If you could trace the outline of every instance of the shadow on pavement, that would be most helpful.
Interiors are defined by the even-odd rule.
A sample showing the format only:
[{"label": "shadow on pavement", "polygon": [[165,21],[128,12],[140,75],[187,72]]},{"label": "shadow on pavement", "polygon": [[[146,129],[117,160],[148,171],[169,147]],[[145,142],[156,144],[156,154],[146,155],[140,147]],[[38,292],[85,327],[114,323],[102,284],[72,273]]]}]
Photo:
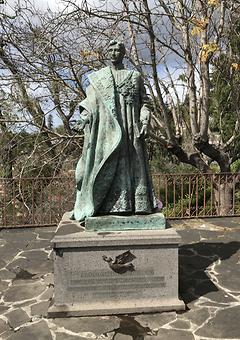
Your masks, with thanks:
[{"label": "shadow on pavement", "polygon": [[144,327],[131,316],[118,316],[120,320],[120,324],[118,328],[112,330],[104,334],[106,336],[111,333],[112,333],[112,338],[110,339],[114,340],[117,335],[118,334],[131,336],[133,340],[144,340],[145,336],[150,335],[157,335],[157,331],[156,333],[148,327]]},{"label": "shadow on pavement", "polygon": [[240,249],[240,242],[233,241],[228,243],[214,243],[200,242],[179,246],[179,263],[180,271],[179,275],[180,279],[180,295],[183,300],[187,304],[211,292],[217,292],[218,290],[217,286],[212,281],[205,271],[210,266],[216,261],[220,259],[222,261],[228,259]]}]

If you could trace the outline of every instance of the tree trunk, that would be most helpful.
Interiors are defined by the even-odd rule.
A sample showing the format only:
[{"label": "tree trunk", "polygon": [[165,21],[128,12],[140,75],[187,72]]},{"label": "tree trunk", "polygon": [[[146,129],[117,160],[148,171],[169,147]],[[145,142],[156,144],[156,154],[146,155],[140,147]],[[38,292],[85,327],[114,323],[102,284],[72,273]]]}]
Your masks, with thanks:
[{"label": "tree trunk", "polygon": [[219,180],[215,182],[214,191],[214,203],[217,215],[220,216],[232,215],[233,213],[232,209],[233,207],[233,178],[228,178],[224,176],[219,179]]}]

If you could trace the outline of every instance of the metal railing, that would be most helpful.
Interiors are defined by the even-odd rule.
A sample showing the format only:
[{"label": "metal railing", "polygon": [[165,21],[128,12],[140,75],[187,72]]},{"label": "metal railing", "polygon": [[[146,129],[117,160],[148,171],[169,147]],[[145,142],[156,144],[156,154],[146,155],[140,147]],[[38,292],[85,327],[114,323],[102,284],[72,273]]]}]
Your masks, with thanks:
[{"label": "metal railing", "polygon": [[[222,173],[220,174],[153,174],[152,176],[155,194],[158,200],[158,205],[162,207],[162,211],[167,218],[192,218],[216,216],[236,216],[240,215],[240,173]],[[73,176],[69,177],[39,178],[11,178],[13,179],[0,178],[0,227],[29,226],[34,226],[55,225],[60,219],[64,212],[72,210],[75,197],[74,191],[75,181]]]}]

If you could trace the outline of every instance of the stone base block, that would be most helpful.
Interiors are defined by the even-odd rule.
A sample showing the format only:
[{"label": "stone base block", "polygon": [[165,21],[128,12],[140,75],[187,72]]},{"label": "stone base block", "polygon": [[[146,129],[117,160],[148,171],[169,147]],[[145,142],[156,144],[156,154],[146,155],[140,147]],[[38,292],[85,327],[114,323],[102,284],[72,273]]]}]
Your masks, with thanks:
[{"label": "stone base block", "polygon": [[167,311],[185,309],[184,303],[178,299],[178,245],[180,241],[180,237],[175,230],[170,229],[164,230],[152,230],[113,232],[83,232],[67,235],[57,236],[53,239],[54,247],[54,269],[55,289],[54,304],[49,310],[49,317],[56,317],[118,314]]}]

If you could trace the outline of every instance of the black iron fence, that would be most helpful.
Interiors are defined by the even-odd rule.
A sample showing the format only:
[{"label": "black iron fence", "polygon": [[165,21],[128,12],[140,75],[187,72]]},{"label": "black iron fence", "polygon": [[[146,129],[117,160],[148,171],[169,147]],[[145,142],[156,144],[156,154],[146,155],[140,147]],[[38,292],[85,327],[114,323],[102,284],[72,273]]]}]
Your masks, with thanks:
[{"label": "black iron fence", "polygon": [[[222,173],[220,174],[153,174],[152,178],[156,197],[158,200],[158,204],[167,218],[191,218],[219,216],[236,216],[240,215],[240,174],[236,173]],[[74,188],[75,184],[74,177],[37,178],[11,178],[13,179],[0,178],[0,227],[29,226],[38,226],[57,224],[64,212],[69,211],[73,208],[74,200]]]}]

